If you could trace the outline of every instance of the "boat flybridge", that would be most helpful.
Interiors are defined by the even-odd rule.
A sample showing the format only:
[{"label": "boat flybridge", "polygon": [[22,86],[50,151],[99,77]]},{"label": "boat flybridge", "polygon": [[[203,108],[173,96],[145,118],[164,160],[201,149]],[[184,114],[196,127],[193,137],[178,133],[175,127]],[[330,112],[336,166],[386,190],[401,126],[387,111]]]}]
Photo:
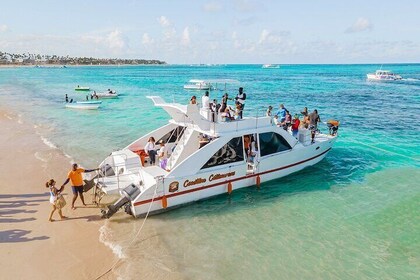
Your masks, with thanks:
[{"label": "boat flybridge", "polygon": [[399,75],[395,74],[388,70],[378,70],[374,73],[371,73],[367,74],[367,79],[373,81],[395,81],[400,80],[403,78]]},{"label": "boat flybridge", "polygon": [[[120,194],[119,200],[102,212],[104,218],[109,218],[122,207],[127,213],[136,217],[158,212],[191,202],[230,192],[237,189],[255,185],[285,176],[317,163],[323,159],[331,149],[338,135],[317,133],[312,144],[310,131],[306,129],[300,131],[297,139],[283,128],[272,125],[270,117],[245,117],[239,120],[225,121],[205,109],[201,109],[195,104],[184,105],[177,103],[166,103],[160,96],[149,96],[155,106],[163,108],[171,117],[169,123],[143,136],[121,150],[112,152],[100,165],[100,175],[94,180],[100,194]],[[153,136],[157,141],[164,141],[168,151],[172,151],[169,157],[165,168],[151,164],[144,149],[148,139]]]}]

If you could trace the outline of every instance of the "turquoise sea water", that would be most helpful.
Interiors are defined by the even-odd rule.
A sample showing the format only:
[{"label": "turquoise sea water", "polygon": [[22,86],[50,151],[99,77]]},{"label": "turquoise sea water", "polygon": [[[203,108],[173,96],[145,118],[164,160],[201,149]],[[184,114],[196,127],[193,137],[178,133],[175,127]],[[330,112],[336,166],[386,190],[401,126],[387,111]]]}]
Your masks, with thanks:
[{"label": "turquoise sea water", "polygon": [[[365,75],[378,69],[379,65],[282,65],[280,69],[262,69],[260,65],[232,65],[205,67],[177,66],[30,68],[0,69],[0,103],[10,107],[35,123],[40,134],[84,166],[93,167],[112,151],[125,146],[147,132],[167,122],[168,117],[164,111],[153,107],[146,95],[160,95],[169,101],[187,102],[193,93],[184,91],[181,86],[190,79],[238,79],[247,94],[246,115],[262,115],[269,104],[275,108],[282,102],[293,113],[300,112],[305,105],[311,110],[317,108],[323,121],[333,118],[341,121],[338,141],[326,158],[317,165],[282,179],[263,184],[259,190],[254,187],[234,192],[231,196],[220,196],[152,217],[145,225],[154,228],[161,244],[165,247],[165,254],[151,246],[148,239],[141,238],[123,253],[128,258],[117,269],[119,274],[128,279],[148,270],[147,276],[153,276],[154,270],[187,279],[416,279],[420,273],[420,192],[419,153],[420,73],[420,64],[382,66],[404,76],[405,80],[395,83],[366,82]],[[122,94],[119,99],[105,100],[100,110],[91,112],[63,109],[64,95],[81,100],[85,98],[85,93],[75,93],[73,89],[77,84],[101,91],[111,88]],[[125,245],[141,224],[142,220],[132,220],[122,215],[108,222],[115,243]],[[220,100],[223,91],[212,91],[210,97]],[[138,263],[147,258],[152,265],[146,269]],[[238,85],[228,86],[228,93],[236,94]]]}]

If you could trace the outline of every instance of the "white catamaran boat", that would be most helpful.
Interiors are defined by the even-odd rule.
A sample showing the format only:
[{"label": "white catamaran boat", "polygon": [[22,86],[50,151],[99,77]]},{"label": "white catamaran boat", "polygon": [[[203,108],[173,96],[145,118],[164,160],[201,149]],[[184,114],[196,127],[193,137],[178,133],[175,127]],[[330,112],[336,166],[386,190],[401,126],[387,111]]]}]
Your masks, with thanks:
[{"label": "white catamaran boat", "polygon": [[[317,163],[323,159],[331,149],[336,140],[337,134],[330,135],[317,133],[312,144],[310,130],[300,130],[299,141],[282,128],[272,125],[270,117],[245,117],[244,119],[225,122],[216,116],[214,121],[207,119],[208,113],[200,110],[196,104],[183,105],[176,103],[167,103],[159,96],[149,96],[155,105],[164,109],[172,118],[169,123],[143,136],[121,150],[113,152],[101,163],[99,175],[94,180],[100,197],[106,194],[121,194],[120,199],[102,212],[104,218],[109,218],[122,207],[130,214],[136,217],[151,213],[155,213],[184,204],[214,196],[282,177]],[[165,166],[150,165],[144,149],[148,139],[153,136],[157,141],[162,140],[166,143],[167,150],[172,151]]]},{"label": "white catamaran boat", "polygon": [[75,102],[67,103],[65,105],[66,108],[74,109],[93,110],[98,109],[100,106],[102,102],[103,101],[79,101]]},{"label": "white catamaran boat", "polygon": [[374,73],[371,73],[367,74],[367,79],[371,81],[395,81],[400,80],[403,78],[399,75],[397,75],[387,70],[378,70]]},{"label": "white catamaran boat", "polygon": [[212,88],[212,84],[211,86],[210,82],[202,80],[197,80],[193,79],[188,82],[188,83],[184,85],[184,89],[191,90],[211,90]]}]

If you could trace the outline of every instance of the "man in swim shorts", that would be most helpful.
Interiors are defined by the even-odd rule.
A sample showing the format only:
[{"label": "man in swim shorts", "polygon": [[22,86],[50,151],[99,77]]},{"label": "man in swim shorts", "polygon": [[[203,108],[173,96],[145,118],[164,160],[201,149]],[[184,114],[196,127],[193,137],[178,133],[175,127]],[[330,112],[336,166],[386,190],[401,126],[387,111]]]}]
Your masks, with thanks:
[{"label": "man in swim shorts", "polygon": [[78,166],[75,162],[72,166],[72,170],[69,172],[66,180],[61,187],[60,190],[61,191],[63,190],[65,185],[70,181],[71,181],[73,195],[72,204],[72,209],[75,210],[74,204],[79,194],[82,202],[85,207],[86,205],[84,201],[83,190],[84,181],[83,183],[83,179],[82,174],[83,173],[91,172],[99,170],[99,168],[95,169],[87,170],[80,168],[78,168]]}]

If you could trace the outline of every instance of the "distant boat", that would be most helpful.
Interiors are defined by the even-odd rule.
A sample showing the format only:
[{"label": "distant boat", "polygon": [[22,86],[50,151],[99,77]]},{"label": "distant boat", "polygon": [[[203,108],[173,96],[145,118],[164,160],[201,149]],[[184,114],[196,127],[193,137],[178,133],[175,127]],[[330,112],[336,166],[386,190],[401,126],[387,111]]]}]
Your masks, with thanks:
[{"label": "distant boat", "polygon": [[403,78],[399,75],[397,75],[388,70],[378,70],[374,73],[371,73],[367,74],[367,79],[371,81],[395,81],[400,80]]},{"label": "distant boat", "polygon": [[98,109],[100,106],[102,102],[103,101],[77,101],[79,102],[66,103],[65,106],[67,108],[74,109],[93,110]]},{"label": "distant boat", "polygon": [[184,85],[184,89],[191,90],[211,90],[212,88],[210,82],[202,80],[198,80],[192,79],[194,80],[190,80],[187,84]]},{"label": "distant boat", "polygon": [[77,86],[76,88],[75,86],[75,91],[90,91],[90,87]]},{"label": "distant boat", "polygon": [[280,68],[280,65],[274,64],[266,64],[262,65],[262,68],[267,68],[276,69]]},{"label": "distant boat", "polygon": [[118,98],[118,93],[115,91],[105,91],[107,92],[95,93],[94,92],[93,97],[95,97],[95,94],[98,98],[103,99],[107,99]]}]

